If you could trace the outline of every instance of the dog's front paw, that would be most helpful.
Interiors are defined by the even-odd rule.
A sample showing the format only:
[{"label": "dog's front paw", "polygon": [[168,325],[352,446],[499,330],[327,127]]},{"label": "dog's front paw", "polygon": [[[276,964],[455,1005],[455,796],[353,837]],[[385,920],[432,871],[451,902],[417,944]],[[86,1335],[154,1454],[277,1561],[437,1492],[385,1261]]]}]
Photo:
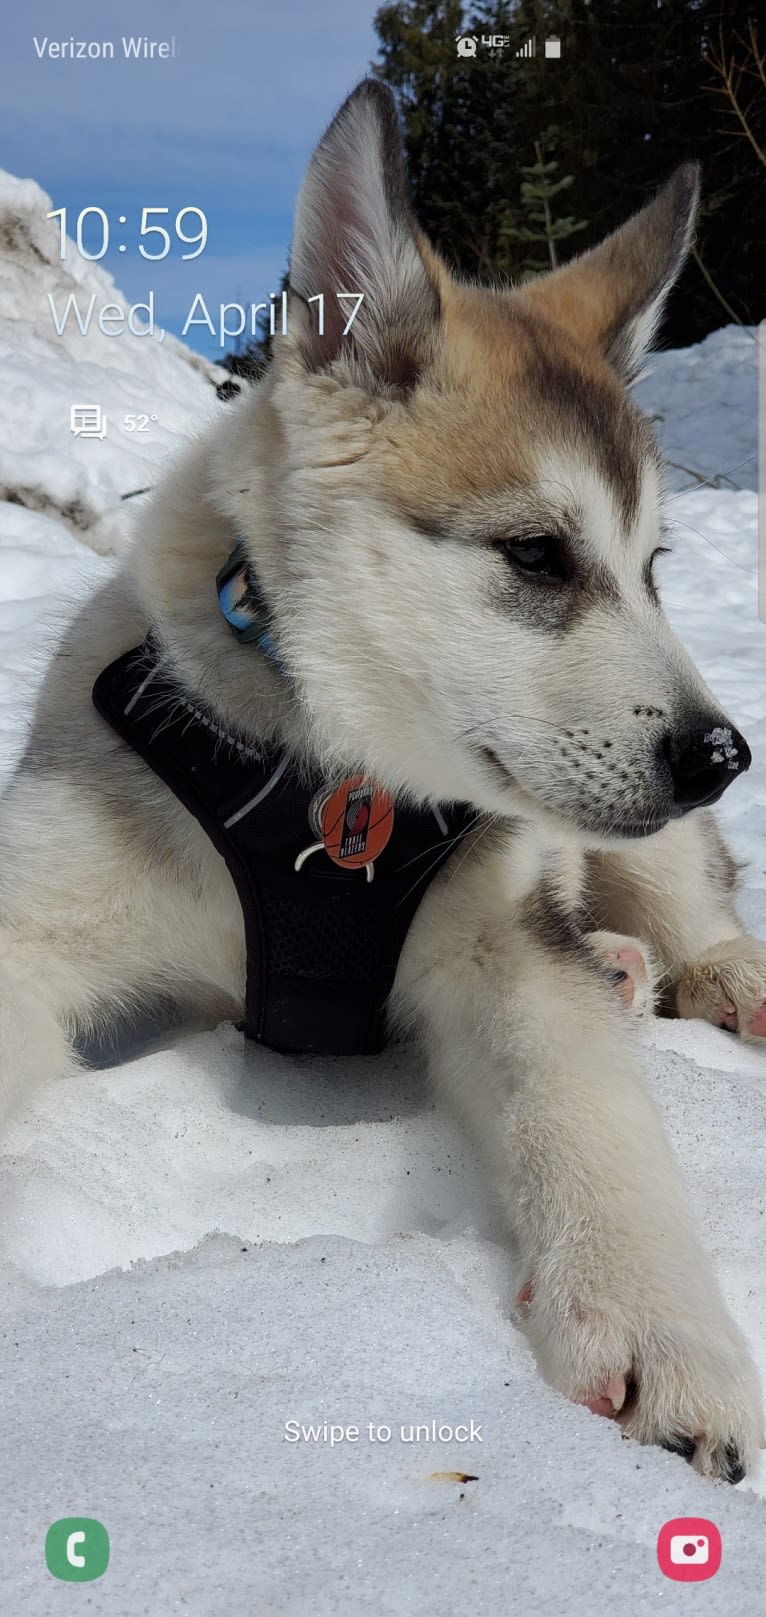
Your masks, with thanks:
[{"label": "dog's front paw", "polygon": [[721,1303],[706,1306],[695,1299],[677,1297],[660,1308],[656,1298],[622,1288],[594,1297],[590,1284],[585,1295],[574,1290],[568,1278],[559,1284],[542,1274],[527,1281],[516,1298],[516,1319],[529,1338],[543,1376],[571,1400],[618,1421],[625,1436],[681,1454],[699,1473],[736,1483],[743,1479],[764,1443],[764,1420],[759,1380],[744,1340]]},{"label": "dog's front paw", "polygon": [[746,936],[723,942],[709,949],[688,967],[676,986],[675,1001],[677,1014],[683,1018],[705,1019],[720,1027],[739,1032],[742,1038],[756,1040],[766,1038],[766,943]]},{"label": "dog's front paw", "polygon": [[614,988],[634,1016],[646,1016],[653,1011],[661,975],[649,945],[640,939],[600,930],[585,934],[584,941],[602,964],[608,968]]}]

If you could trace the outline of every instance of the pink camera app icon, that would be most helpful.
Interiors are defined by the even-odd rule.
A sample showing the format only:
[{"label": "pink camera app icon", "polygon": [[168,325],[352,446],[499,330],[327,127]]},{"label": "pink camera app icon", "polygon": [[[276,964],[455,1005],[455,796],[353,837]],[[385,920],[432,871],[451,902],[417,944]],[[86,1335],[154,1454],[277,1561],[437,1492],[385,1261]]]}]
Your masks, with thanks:
[{"label": "pink camera app icon", "polygon": [[703,1581],[715,1575],[719,1568],[722,1556],[721,1534],[715,1524],[703,1518],[675,1518],[665,1523],[660,1530],[657,1542],[657,1555],[660,1568],[664,1575],[676,1581]]}]

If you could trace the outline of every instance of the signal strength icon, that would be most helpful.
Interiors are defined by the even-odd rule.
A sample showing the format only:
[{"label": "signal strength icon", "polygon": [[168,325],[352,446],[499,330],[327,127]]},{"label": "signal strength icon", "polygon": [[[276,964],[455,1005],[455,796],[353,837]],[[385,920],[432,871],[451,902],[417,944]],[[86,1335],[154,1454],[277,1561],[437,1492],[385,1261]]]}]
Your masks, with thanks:
[{"label": "signal strength icon", "polygon": [[517,50],[515,54],[517,58],[533,58],[536,54],[536,41],[535,36],[531,36],[521,49]]}]

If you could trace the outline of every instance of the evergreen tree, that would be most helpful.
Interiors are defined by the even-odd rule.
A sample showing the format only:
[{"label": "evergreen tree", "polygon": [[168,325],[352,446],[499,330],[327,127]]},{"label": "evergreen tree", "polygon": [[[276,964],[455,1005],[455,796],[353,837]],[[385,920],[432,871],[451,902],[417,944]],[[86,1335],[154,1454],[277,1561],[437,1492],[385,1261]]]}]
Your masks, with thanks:
[{"label": "evergreen tree", "polygon": [[[766,188],[756,150],[766,151],[766,90],[745,51],[758,14],[754,0],[556,0],[398,0],[379,9],[375,22],[381,48],[371,70],[392,87],[402,116],[415,212],[437,249],[459,272],[486,282],[542,270],[554,254],[560,261],[594,244],[644,203],[682,160],[697,157],[703,165],[703,200],[696,252],[670,302],[665,338],[676,346],[697,340],[732,315],[750,324],[766,317],[766,284],[762,271],[766,223]],[[715,60],[723,47],[725,61],[744,63],[741,91],[751,133],[746,134],[725,92]],[[474,58],[457,57],[456,38],[462,33],[509,36],[509,46],[494,53],[480,45]],[[232,368],[262,367],[269,345],[260,341],[247,354],[231,357]],[[545,59],[542,42],[553,34],[561,39],[561,60]],[[534,58],[515,56],[532,35],[538,46]]]},{"label": "evergreen tree", "polygon": [[556,211],[556,200],[575,183],[573,175],[558,176],[560,164],[555,157],[544,158],[544,149],[550,150],[554,142],[553,132],[549,131],[535,143],[535,164],[521,165],[521,199],[519,209],[514,213],[509,210],[500,226],[498,245],[498,261],[502,268],[509,243],[539,244],[540,251],[521,260],[521,268],[528,277],[559,266],[558,246],[586,227],[588,222],[575,219],[573,215],[563,216]]},{"label": "evergreen tree", "polygon": [[[697,259],[691,262],[670,305],[667,338],[677,345],[696,340],[726,319],[719,296],[738,318],[751,323],[766,316],[766,293],[761,266],[766,227],[766,191],[753,147],[721,95],[721,80],[708,55],[708,45],[749,38],[748,20],[756,16],[754,0],[598,0],[516,0],[510,4],[403,0],[382,8],[375,20],[382,48],[372,69],[394,89],[403,117],[416,213],[436,246],[459,271],[486,281],[504,275],[518,278],[550,260],[550,240],[560,260],[597,242],[645,202],[683,159],[697,157],[703,165],[703,199]],[[544,131],[542,160],[560,165],[548,178],[568,177],[563,191],[547,198],[559,235],[531,216],[541,199],[520,188],[542,182],[529,158]],[[480,46],[474,58],[458,58],[454,41],[459,33],[509,35],[510,46],[492,55]],[[753,138],[766,149],[766,95],[747,97]],[[561,60],[546,60],[541,46],[550,34],[561,38]],[[514,55],[533,34],[538,48],[533,59]],[[567,212],[560,217],[565,188]]]}]

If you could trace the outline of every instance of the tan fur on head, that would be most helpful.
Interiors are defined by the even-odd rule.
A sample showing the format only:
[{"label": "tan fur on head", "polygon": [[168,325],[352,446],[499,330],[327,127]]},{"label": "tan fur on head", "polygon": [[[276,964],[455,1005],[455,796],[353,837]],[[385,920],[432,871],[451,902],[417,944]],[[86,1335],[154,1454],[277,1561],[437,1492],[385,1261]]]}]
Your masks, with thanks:
[{"label": "tan fur on head", "polygon": [[555,272],[542,277],[518,294],[585,347],[600,351],[625,382],[632,381],[657,328],[668,295],[682,268],[692,240],[699,197],[699,165],[685,162],[674,173],[655,199],[596,247]]},{"label": "tan fur on head", "polygon": [[[659,544],[661,483],[657,445],[624,387],[680,267],[694,209],[694,176],[683,169],[648,207],[599,247],[555,274],[518,289],[483,288],[456,282],[415,223],[407,200],[401,140],[391,95],[368,80],[341,107],[309,164],[297,205],[292,255],[289,335],[276,343],[273,369],[216,459],[215,479],[266,590],[282,655],[293,672],[316,749],[328,763],[352,761],[412,799],[463,798],[496,813],[549,814],[593,838],[638,834],[662,824],[671,811],[662,735],[705,714],[712,725],[728,723],[669,630],[652,583],[651,559]],[[530,583],[508,559],[508,545],[551,539],[566,553],[561,588]],[[351,329],[345,336],[336,291],[365,294]],[[324,336],[310,299],[325,294]]]}]

